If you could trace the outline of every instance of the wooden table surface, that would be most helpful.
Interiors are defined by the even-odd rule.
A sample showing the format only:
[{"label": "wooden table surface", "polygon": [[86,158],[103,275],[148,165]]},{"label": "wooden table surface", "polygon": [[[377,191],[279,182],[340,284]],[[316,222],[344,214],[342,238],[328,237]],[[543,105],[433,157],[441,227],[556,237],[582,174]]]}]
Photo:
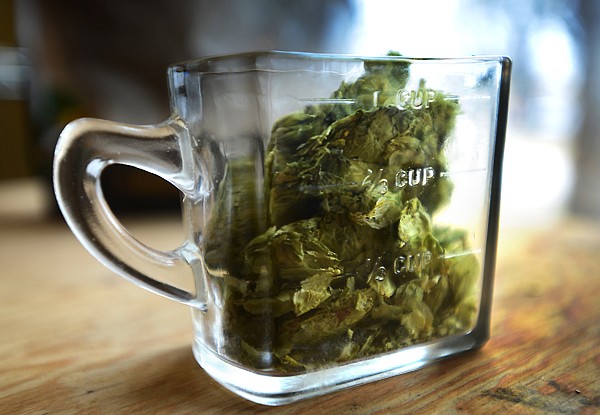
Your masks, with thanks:
[{"label": "wooden table surface", "polygon": [[[191,354],[191,316],[186,307],[149,293],[111,273],[87,253],[59,218],[48,219],[37,206],[42,203],[40,193],[30,193],[26,185],[0,185],[0,414],[62,414],[79,413],[102,414],[201,414],[262,413],[291,414],[403,414],[407,413],[526,414],[600,414],[600,224],[567,218],[545,229],[501,231],[490,341],[481,350],[453,357],[415,372],[283,407],[265,407],[245,401],[222,388],[199,368]],[[178,244],[181,231],[176,216],[152,216],[126,221],[136,236],[160,248],[173,248]]]}]

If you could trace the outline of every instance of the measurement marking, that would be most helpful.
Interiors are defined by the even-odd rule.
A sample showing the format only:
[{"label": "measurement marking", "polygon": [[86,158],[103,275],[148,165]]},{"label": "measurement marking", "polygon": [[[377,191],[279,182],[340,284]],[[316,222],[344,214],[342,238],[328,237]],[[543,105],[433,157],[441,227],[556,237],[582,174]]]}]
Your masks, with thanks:
[{"label": "measurement marking", "polygon": [[327,104],[352,104],[356,103],[356,99],[342,99],[322,98],[315,98],[311,99],[298,99],[299,102],[306,103]]},{"label": "measurement marking", "polygon": [[450,253],[449,254],[441,255],[440,258],[444,259],[448,259],[473,254],[477,254],[482,252],[482,248],[478,248],[474,249],[460,252]]},{"label": "measurement marking", "polygon": [[440,172],[440,176],[442,177],[454,175],[467,174],[476,173],[487,172],[487,168],[477,168],[479,169],[461,170],[452,171],[444,172]]},{"label": "measurement marking", "polygon": [[443,98],[446,100],[460,101],[469,100],[487,100],[491,99],[491,96],[482,95],[468,96],[451,95],[447,95]]}]

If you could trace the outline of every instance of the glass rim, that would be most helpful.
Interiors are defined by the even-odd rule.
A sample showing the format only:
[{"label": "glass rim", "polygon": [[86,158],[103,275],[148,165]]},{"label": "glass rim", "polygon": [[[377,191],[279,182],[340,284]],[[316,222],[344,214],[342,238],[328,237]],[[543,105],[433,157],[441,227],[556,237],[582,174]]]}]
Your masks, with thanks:
[{"label": "glass rim", "polygon": [[273,69],[259,61],[267,58],[283,59],[294,61],[351,63],[372,62],[408,64],[419,63],[431,63],[464,64],[487,63],[496,62],[503,66],[512,64],[511,57],[504,55],[495,55],[443,56],[414,56],[397,54],[389,55],[374,56],[355,54],[347,54],[307,52],[278,50],[265,50],[263,51],[256,51],[220,54],[207,56],[178,62],[169,66],[169,71],[176,72],[217,73],[226,73],[252,71],[268,71]]}]

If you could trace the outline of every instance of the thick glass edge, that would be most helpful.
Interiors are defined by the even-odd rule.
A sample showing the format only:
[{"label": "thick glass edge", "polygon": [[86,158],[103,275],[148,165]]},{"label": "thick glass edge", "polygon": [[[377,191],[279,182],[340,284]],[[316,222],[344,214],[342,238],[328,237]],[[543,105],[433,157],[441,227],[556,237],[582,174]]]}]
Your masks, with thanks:
[{"label": "thick glass edge", "polygon": [[496,134],[494,142],[493,155],[492,177],[490,193],[490,201],[488,215],[485,255],[482,274],[483,279],[481,289],[480,310],[476,327],[486,339],[490,337],[491,313],[496,265],[501,203],[502,174],[508,117],[508,108],[511,78],[512,60],[507,57],[500,57],[501,70],[498,99],[498,111],[496,121]]}]

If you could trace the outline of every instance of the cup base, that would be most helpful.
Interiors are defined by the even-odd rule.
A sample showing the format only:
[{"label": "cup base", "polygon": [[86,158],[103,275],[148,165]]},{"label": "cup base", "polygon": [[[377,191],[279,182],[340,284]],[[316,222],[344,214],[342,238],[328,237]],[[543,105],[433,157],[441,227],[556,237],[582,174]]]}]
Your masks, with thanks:
[{"label": "cup base", "polygon": [[401,349],[397,351],[337,366],[300,374],[270,374],[249,370],[224,359],[204,345],[200,339],[196,338],[193,345],[193,354],[198,363],[212,378],[231,391],[248,400],[262,405],[277,406],[380,380],[415,370],[445,357],[481,347],[487,340],[488,336],[475,329],[470,332],[447,337],[426,343]]}]

